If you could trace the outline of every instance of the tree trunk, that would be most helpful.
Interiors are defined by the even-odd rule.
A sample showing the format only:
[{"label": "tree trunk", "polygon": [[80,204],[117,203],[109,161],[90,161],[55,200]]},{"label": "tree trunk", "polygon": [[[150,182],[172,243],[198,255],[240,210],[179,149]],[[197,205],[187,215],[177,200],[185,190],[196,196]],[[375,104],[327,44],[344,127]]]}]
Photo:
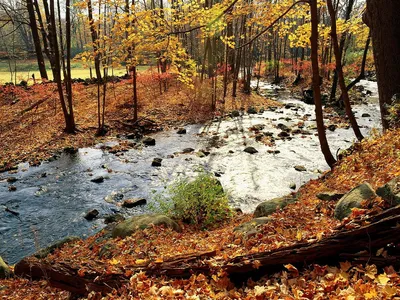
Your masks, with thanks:
[{"label": "tree trunk", "polygon": [[346,115],[347,115],[349,119],[354,132],[358,140],[360,141],[363,139],[363,135],[362,135],[354,115],[352,111],[349,97],[344,78],[340,54],[339,44],[338,41],[336,23],[336,14],[331,0],[327,0],[327,5],[328,9],[331,19],[331,35],[335,57],[336,65],[336,70],[340,87],[342,94],[345,106]]},{"label": "tree trunk", "polygon": [[313,77],[312,80],[313,93],[315,105],[316,122],[317,122],[318,137],[320,142],[320,146],[323,154],[328,165],[332,168],[336,162],[330,150],[326,135],[325,126],[324,126],[322,105],[321,98],[321,92],[320,88],[321,80],[319,72],[318,57],[318,27],[319,23],[318,16],[317,0],[311,0],[310,2],[312,30],[311,35],[311,56]]},{"label": "tree trunk", "polygon": [[377,76],[382,125],[384,130],[389,129],[389,124],[386,118],[388,112],[385,106],[386,104],[390,105],[393,95],[400,92],[400,13],[400,1],[396,0],[367,0],[367,9],[364,16],[364,20],[371,30]]},{"label": "tree trunk", "polygon": [[38,66],[41,78],[46,80],[49,78],[48,77],[44,60],[44,57],[42,51],[40,39],[38,31],[34,9],[32,0],[26,0],[27,8],[29,16],[29,24],[30,26],[34,44]]}]

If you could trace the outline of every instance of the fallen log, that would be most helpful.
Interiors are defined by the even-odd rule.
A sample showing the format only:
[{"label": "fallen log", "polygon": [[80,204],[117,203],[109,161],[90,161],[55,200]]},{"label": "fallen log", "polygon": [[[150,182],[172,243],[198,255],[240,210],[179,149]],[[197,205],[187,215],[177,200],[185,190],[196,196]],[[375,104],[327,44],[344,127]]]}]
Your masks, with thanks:
[{"label": "fallen log", "polygon": [[[400,262],[397,255],[383,259],[375,256],[376,250],[391,244],[396,244],[400,242],[400,206],[363,220],[363,225],[358,228],[349,230],[343,230],[329,237],[317,241],[306,243],[299,243],[292,246],[281,248],[271,251],[239,256],[227,261],[214,258],[212,264],[206,259],[216,255],[215,251],[172,258],[161,263],[150,263],[146,265],[132,267],[124,266],[125,270],[129,269],[133,272],[143,271],[149,275],[187,278],[194,274],[201,274],[209,275],[221,269],[225,271],[234,282],[238,281],[242,282],[253,276],[259,276],[275,272],[280,269],[286,264],[292,264],[300,267],[313,263],[336,263],[342,259],[347,259],[360,262],[385,264],[385,260],[390,264],[399,264]],[[33,258],[25,258],[14,267],[16,276],[28,277],[32,279],[47,279],[52,285],[72,292],[76,294],[85,294],[91,291],[107,292],[127,282],[129,278],[124,273],[118,274],[105,275],[94,271],[79,277],[79,267],[59,263],[53,264],[45,263]]]},{"label": "fallen log", "polygon": [[36,107],[36,108],[41,104],[48,100],[49,99],[51,98],[45,98],[43,99],[42,99],[36,102],[27,108],[21,111],[20,114],[22,115],[27,112],[28,112]]}]

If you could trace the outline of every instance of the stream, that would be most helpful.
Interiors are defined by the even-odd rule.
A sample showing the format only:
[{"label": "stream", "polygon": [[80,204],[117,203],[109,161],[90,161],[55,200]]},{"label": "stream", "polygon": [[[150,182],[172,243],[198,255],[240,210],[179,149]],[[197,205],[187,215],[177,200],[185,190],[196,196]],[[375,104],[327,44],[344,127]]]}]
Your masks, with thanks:
[{"label": "stream", "polygon": [[[152,135],[156,142],[155,146],[142,147],[115,154],[102,150],[106,146],[118,145],[118,139],[90,148],[82,148],[75,154],[62,153],[58,159],[50,162],[43,162],[39,167],[31,167],[27,164],[20,164],[16,174],[0,173],[0,255],[10,264],[14,264],[22,258],[67,236],[87,237],[97,232],[104,226],[104,216],[120,213],[126,216],[141,214],[150,211],[146,205],[133,208],[125,208],[115,204],[131,198],[144,198],[151,202],[153,191],[161,192],[167,184],[180,175],[193,176],[202,168],[215,173],[228,193],[232,207],[240,208],[245,212],[252,212],[259,202],[290,193],[293,183],[298,188],[304,183],[317,177],[328,168],[320,149],[315,127],[314,107],[294,98],[290,93],[275,86],[260,82],[260,92],[278,100],[286,106],[256,114],[242,114],[238,117],[230,117],[217,119],[205,125],[198,124],[185,126],[187,134],[177,134],[176,130],[159,132]],[[364,81],[362,85],[373,92],[367,104],[352,106],[363,134],[367,136],[371,129],[380,127],[380,116],[375,83]],[[277,137],[284,125],[297,130],[297,123],[302,120],[307,117],[301,134],[290,134],[289,138],[276,138],[274,146],[267,146],[255,140],[254,133],[248,129],[258,124],[261,132]],[[334,131],[326,130],[332,153],[349,147],[355,139],[352,129],[338,128]],[[84,217],[88,210],[97,209],[100,213],[98,218],[88,222]],[[13,183],[17,191],[9,191],[8,177],[14,177],[18,180]],[[162,158],[162,167],[152,167],[151,163],[155,157]],[[259,153],[250,154],[243,151],[248,146],[254,147]],[[97,176],[104,176],[104,182],[96,183],[90,181]],[[209,151],[210,155],[203,157],[198,155],[198,150]],[[303,166],[306,171],[298,172],[294,166]],[[5,207],[17,212],[18,216],[5,211]],[[181,153],[186,148],[196,149],[190,153]]]}]

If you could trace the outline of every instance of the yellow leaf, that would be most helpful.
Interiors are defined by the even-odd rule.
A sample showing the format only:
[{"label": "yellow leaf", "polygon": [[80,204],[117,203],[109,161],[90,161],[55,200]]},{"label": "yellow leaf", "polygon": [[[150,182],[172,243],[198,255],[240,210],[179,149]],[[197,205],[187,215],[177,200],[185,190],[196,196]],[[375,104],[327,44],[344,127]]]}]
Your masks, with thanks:
[{"label": "yellow leaf", "polygon": [[390,280],[386,274],[380,274],[377,278],[376,280],[382,285],[386,285]]},{"label": "yellow leaf", "polygon": [[364,295],[366,299],[373,299],[377,297],[378,295],[375,289],[371,289],[370,292],[369,292]]},{"label": "yellow leaf", "polygon": [[377,274],[377,269],[375,265],[370,265],[366,266],[366,271],[365,275],[371,279],[375,279],[375,275]]},{"label": "yellow leaf", "polygon": [[386,285],[384,289],[383,288],[384,293],[388,295],[390,297],[392,297],[396,295],[397,291],[398,290],[394,287],[392,287],[388,285]]},{"label": "yellow leaf", "polygon": [[115,258],[112,259],[108,262],[112,265],[116,265],[120,263],[120,261]]},{"label": "yellow leaf", "polygon": [[302,239],[302,232],[300,231],[298,231],[296,237],[298,241],[301,241]]},{"label": "yellow leaf", "polygon": [[139,265],[142,264],[143,264],[147,261],[144,259],[136,259],[135,262],[135,264]]}]

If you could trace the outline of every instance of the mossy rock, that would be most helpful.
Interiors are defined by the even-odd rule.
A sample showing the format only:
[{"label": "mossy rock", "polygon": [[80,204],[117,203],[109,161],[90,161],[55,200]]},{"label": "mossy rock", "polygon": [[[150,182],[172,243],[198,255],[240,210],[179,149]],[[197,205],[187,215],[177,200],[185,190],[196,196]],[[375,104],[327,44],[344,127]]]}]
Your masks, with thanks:
[{"label": "mossy rock", "polygon": [[120,223],[116,226],[112,232],[112,238],[121,237],[125,237],[130,235],[138,230],[142,230],[147,228],[151,225],[160,226],[162,225],[175,231],[180,232],[182,231],[179,225],[174,221],[170,218],[164,215],[158,214],[157,215],[151,214],[147,214],[149,215],[135,216]]},{"label": "mossy rock", "polygon": [[340,193],[336,191],[327,191],[329,192],[324,192],[317,194],[317,198],[320,200],[325,201],[336,201],[342,198],[345,195],[342,193]]},{"label": "mossy rock", "polygon": [[238,232],[244,234],[246,234],[254,230],[261,225],[268,223],[271,219],[267,217],[262,217],[258,218],[255,218],[248,222],[246,222],[234,228],[234,232]]},{"label": "mossy rock", "polygon": [[336,205],[335,210],[335,218],[341,220],[347,217],[351,214],[352,208],[360,208],[363,201],[371,199],[376,197],[375,191],[373,189],[368,183],[364,183],[354,188],[342,197]]},{"label": "mossy rock", "polygon": [[383,186],[379,188],[376,190],[376,194],[378,195],[382,198],[388,203],[392,206],[395,206],[400,204],[400,176],[398,176],[387,183]]},{"label": "mossy rock", "polygon": [[46,257],[50,254],[54,252],[56,249],[60,248],[65,245],[65,244],[74,242],[80,240],[80,238],[76,236],[70,236],[66,237],[45,248],[41,249],[33,255],[36,257],[41,259]]},{"label": "mossy rock", "polygon": [[0,255],[0,279],[3,279],[8,278],[12,276],[12,273],[9,267],[4,261]]},{"label": "mossy rock", "polygon": [[281,209],[285,207],[289,204],[293,203],[297,201],[297,198],[296,198],[291,195],[287,196],[276,198],[260,203],[256,208],[254,214],[254,218],[266,217],[274,213],[277,209]]}]

